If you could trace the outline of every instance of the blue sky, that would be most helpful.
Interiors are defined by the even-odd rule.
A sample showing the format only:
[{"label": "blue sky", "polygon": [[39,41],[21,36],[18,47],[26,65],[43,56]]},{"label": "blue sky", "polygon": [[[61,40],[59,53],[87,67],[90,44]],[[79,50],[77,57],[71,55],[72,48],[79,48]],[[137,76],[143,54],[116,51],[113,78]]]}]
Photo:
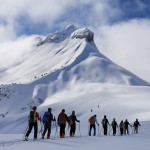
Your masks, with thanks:
[{"label": "blue sky", "polygon": [[[94,9],[93,5],[90,4],[92,3],[83,4],[83,6],[81,2],[81,4],[75,5],[71,7],[67,8],[67,11],[65,11],[53,22],[52,29],[49,28],[46,23],[42,22],[36,23],[32,23],[32,20],[28,20],[28,18],[26,17],[22,17],[21,15],[20,19],[17,20],[20,26],[21,24],[22,26],[22,28],[19,34],[41,34],[51,32],[51,30],[55,30],[60,28],[60,26],[59,24],[63,23],[64,25],[68,23],[76,23],[82,26],[92,26],[92,23],[93,25],[95,21],[97,24],[97,17],[99,17],[99,15],[94,13]],[[107,24],[116,24],[123,21],[126,21],[137,18],[139,19],[148,18],[149,20],[150,16],[150,1],[148,0],[108,0],[109,5],[110,3],[110,7],[109,9],[105,8],[106,18],[107,18],[106,22],[103,23]],[[116,10],[114,9],[119,9],[119,14],[113,16],[111,15],[111,11],[108,9]],[[101,22],[98,22],[98,24],[101,24]]]},{"label": "blue sky", "polygon": [[[51,32],[52,30],[56,30],[60,28],[60,24],[61,24],[74,23],[83,26],[92,26],[93,24],[97,25],[104,24],[116,24],[123,21],[123,22],[126,21],[137,18],[140,19],[146,18],[150,19],[150,1],[148,0],[108,0],[109,6],[109,8],[105,7],[104,11],[106,14],[106,21],[104,22],[102,21],[97,23],[97,18],[100,16],[101,18],[101,16],[94,12],[94,6],[90,3],[82,4],[82,2],[76,5],[67,8],[67,12],[65,9],[62,14],[63,15],[58,16],[54,22],[52,24],[52,28],[49,28],[47,22],[41,22],[35,23],[30,19],[28,19],[28,16],[20,16],[15,20],[19,23],[17,24],[22,27],[20,31],[18,31],[18,34],[45,34]],[[119,11],[117,15],[111,15],[111,12],[117,10]]]},{"label": "blue sky", "polygon": [[118,7],[122,12],[122,14],[120,18],[118,19],[120,20],[114,20],[116,21],[120,21],[127,20],[135,18],[150,18],[150,1],[148,0],[116,0],[112,1],[114,0],[109,0],[112,7]]},{"label": "blue sky", "polygon": [[126,68],[135,73],[146,80],[150,82],[150,71],[149,67],[150,61],[148,56],[150,56],[150,45],[149,47],[150,39],[150,0],[62,0],[64,1],[56,0],[0,0],[0,49],[4,50],[9,49],[7,42],[14,41],[17,45],[21,38],[25,36],[30,38],[33,34],[42,35],[46,35],[50,33],[55,31],[60,30],[64,27],[69,24],[74,24],[79,27],[86,27],[92,30],[95,34],[95,42],[101,52],[102,52],[111,59],[118,64]]},{"label": "blue sky", "polygon": [[[92,0],[88,0],[86,1],[80,0],[72,1],[64,0],[62,7],[57,5],[61,2],[57,0],[56,1],[52,0],[45,0],[45,2],[38,0],[38,4],[34,1],[30,2],[31,5],[27,4],[30,0],[23,0],[21,5],[21,2],[19,2],[19,7],[17,4],[19,0],[14,0],[13,5],[11,6],[11,0],[5,0],[4,2],[0,0],[0,7],[3,7],[0,10],[0,26],[11,25],[16,35],[19,36],[25,34],[25,35],[38,34],[46,34],[60,28],[60,26],[64,26],[69,23],[73,23],[81,26],[96,27],[100,25],[115,24],[126,21],[131,20],[136,18],[141,19],[145,18],[150,19],[150,0]],[[40,5],[47,6],[46,7],[45,10],[40,10]],[[4,12],[7,11],[3,8],[7,8],[8,6],[7,13]],[[16,13],[14,10],[16,6]],[[54,10],[56,13],[53,14]],[[34,14],[37,12],[37,15]],[[12,20],[12,22],[9,21]],[[54,4],[54,9],[53,7]]]}]

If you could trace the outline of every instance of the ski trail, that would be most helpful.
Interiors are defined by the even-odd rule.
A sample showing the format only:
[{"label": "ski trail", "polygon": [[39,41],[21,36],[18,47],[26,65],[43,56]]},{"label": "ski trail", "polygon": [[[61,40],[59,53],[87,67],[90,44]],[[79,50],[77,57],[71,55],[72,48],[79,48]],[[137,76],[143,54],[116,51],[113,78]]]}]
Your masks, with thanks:
[{"label": "ski trail", "polygon": [[[52,137],[49,139],[42,139],[40,138],[36,140],[32,139],[28,139],[28,141],[26,141],[22,139],[15,139],[6,141],[2,140],[4,141],[0,141],[0,147],[6,147],[18,144],[33,142],[38,142],[49,143],[54,144],[54,145],[59,143],[63,144],[64,143],[60,143],[65,141],[69,142],[70,141],[72,143],[71,141],[73,141],[73,142],[77,140],[79,141],[83,140],[82,141],[86,140],[84,139],[90,136],[86,135],[84,136],[79,136],[71,137],[67,136],[63,139],[58,137]],[[95,136],[97,137],[100,135]]]}]

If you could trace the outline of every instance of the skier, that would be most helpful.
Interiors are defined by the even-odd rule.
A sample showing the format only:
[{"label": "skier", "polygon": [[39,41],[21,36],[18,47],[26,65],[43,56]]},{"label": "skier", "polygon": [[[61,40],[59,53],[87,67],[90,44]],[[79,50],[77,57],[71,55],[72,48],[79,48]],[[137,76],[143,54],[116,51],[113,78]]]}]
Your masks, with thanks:
[{"label": "skier", "polygon": [[102,123],[104,131],[104,135],[107,135],[107,125],[111,126],[110,125],[108,119],[107,120],[106,115],[104,115],[104,119],[103,117],[101,124]]},{"label": "skier", "polygon": [[48,111],[44,113],[43,119],[42,119],[44,126],[44,130],[42,134],[42,139],[44,139],[45,134],[47,131],[48,129],[47,138],[48,140],[50,138],[51,130],[51,125],[52,121],[55,121],[55,116],[53,119],[53,114],[51,113],[52,109],[50,108],[48,108]]},{"label": "skier", "polygon": [[116,129],[118,126],[117,122],[116,122],[115,118],[114,118],[111,124],[113,131],[113,136],[117,135],[116,134]]},{"label": "skier", "polygon": [[126,136],[126,132],[129,136],[129,131],[128,126],[129,124],[131,128],[133,126],[128,122],[127,118],[124,123],[124,133]]},{"label": "skier", "polygon": [[120,126],[120,134],[122,137],[124,129],[124,124],[123,119],[120,123],[119,128]]},{"label": "skier", "polygon": [[89,136],[91,136],[91,131],[93,127],[94,131],[94,137],[96,134],[96,130],[95,121],[99,127],[99,125],[97,121],[97,117],[96,119],[97,115],[93,115],[95,116],[91,116],[89,120],[90,125]]},{"label": "skier", "polygon": [[72,111],[72,113],[69,117],[70,131],[70,137],[74,137],[76,129],[76,122],[80,122],[81,121],[77,120],[75,113],[75,111]]},{"label": "skier", "polygon": [[57,120],[58,124],[60,127],[60,138],[65,138],[65,134],[66,120],[69,124],[69,120],[66,114],[65,113],[65,109],[62,109],[62,111],[59,115]]},{"label": "skier", "polygon": [[134,133],[136,133],[137,135],[138,131],[138,126],[141,126],[137,118],[133,125],[134,129]]},{"label": "skier", "polygon": [[37,139],[38,127],[38,120],[41,121],[41,116],[40,118],[38,112],[36,112],[37,108],[36,106],[33,106],[32,110],[30,111],[29,118],[29,128],[25,136],[25,139],[27,142],[28,138],[28,137],[31,132],[33,127],[34,127],[34,139],[36,140]]}]

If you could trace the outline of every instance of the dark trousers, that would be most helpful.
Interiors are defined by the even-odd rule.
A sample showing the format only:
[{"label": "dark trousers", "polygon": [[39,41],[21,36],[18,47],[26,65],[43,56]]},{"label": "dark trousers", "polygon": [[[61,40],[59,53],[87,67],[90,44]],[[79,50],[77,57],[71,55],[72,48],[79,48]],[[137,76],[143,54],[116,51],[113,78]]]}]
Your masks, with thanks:
[{"label": "dark trousers", "polygon": [[45,136],[45,135],[48,129],[47,138],[50,138],[51,130],[51,122],[48,122],[44,124],[44,130],[42,135]]},{"label": "dark trousers", "polygon": [[129,130],[128,127],[125,127],[124,129],[124,133],[126,136],[126,133],[129,134]]},{"label": "dark trousers", "polygon": [[74,136],[76,129],[76,123],[74,123],[71,125],[70,132],[70,136]]},{"label": "dark trousers", "polygon": [[120,128],[120,135],[123,135],[123,128]]},{"label": "dark trousers", "polygon": [[138,126],[135,126],[134,129],[134,133],[136,133],[137,135],[138,131]]},{"label": "dark trousers", "polygon": [[113,127],[113,135],[116,135],[116,127]]},{"label": "dark trousers", "polygon": [[37,122],[33,122],[29,123],[29,128],[25,136],[28,137],[31,132],[33,127],[34,127],[34,138],[37,138],[38,126]]},{"label": "dark trousers", "polygon": [[104,125],[103,127],[104,131],[104,135],[107,135],[107,125]]},{"label": "dark trousers", "polygon": [[93,127],[94,133],[94,137],[96,134],[96,128],[95,124],[90,124],[89,136],[91,136],[91,131]]},{"label": "dark trousers", "polygon": [[60,136],[66,135],[65,134],[65,130],[66,124],[64,123],[60,123]]}]

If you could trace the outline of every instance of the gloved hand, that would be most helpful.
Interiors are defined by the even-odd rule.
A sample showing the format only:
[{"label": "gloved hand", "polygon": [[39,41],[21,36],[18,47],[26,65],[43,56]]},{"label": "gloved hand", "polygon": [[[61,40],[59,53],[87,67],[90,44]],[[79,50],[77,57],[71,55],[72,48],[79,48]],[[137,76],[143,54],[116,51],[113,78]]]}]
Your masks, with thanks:
[{"label": "gloved hand", "polygon": [[55,116],[54,117],[53,121],[56,121]]}]

